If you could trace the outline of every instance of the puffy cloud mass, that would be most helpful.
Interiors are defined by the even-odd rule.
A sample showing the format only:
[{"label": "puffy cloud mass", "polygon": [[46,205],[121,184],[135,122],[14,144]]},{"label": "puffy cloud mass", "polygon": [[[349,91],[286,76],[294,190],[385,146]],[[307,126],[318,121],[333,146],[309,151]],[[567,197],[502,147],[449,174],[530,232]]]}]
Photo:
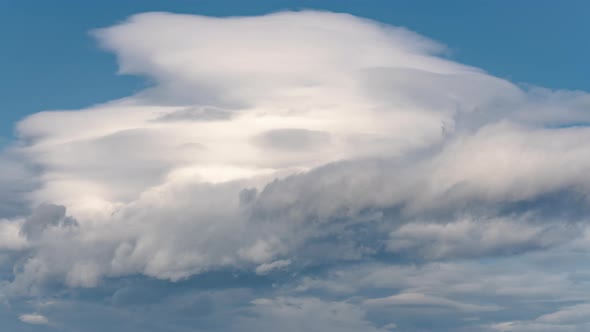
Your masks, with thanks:
[{"label": "puffy cloud mass", "polygon": [[[407,30],[343,14],[304,11],[279,13],[258,17],[217,18],[163,13],[138,14],[119,24],[92,32],[103,48],[116,54],[122,74],[146,76],[154,85],[134,95],[79,110],[47,111],[31,115],[17,124],[18,140],[0,156],[0,200],[0,243],[0,300],[23,322],[45,325],[50,320],[65,330],[95,331],[66,314],[72,312],[106,324],[124,319],[130,330],[183,331],[198,327],[210,331],[403,331],[583,331],[587,325],[589,270],[578,268],[590,248],[589,210],[590,172],[590,94],[584,93],[519,86],[444,57],[445,46]],[[151,313],[172,314],[186,316],[167,323]],[[206,284],[192,294],[180,294],[177,289]],[[150,290],[155,282],[161,290]]]}]

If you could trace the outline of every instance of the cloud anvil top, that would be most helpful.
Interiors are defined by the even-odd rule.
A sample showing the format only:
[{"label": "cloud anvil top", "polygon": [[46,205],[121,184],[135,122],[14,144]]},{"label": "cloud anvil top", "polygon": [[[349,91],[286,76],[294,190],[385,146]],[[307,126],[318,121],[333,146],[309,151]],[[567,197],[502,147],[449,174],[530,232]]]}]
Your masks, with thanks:
[{"label": "cloud anvil top", "polygon": [[[17,124],[17,140],[0,154],[0,304],[7,307],[6,316],[46,331],[98,331],[105,328],[156,331],[583,331],[590,329],[590,270],[585,265],[590,243],[588,223],[590,183],[590,94],[520,86],[476,68],[458,63],[445,56],[445,46],[408,30],[345,14],[302,10],[254,17],[219,18],[158,12],[135,15],[117,25],[92,31],[102,48],[116,54],[121,73],[148,77],[154,85],[131,96],[77,110],[47,111],[30,115]],[[80,325],[70,314],[78,311],[86,321],[104,321],[95,327]]]}]

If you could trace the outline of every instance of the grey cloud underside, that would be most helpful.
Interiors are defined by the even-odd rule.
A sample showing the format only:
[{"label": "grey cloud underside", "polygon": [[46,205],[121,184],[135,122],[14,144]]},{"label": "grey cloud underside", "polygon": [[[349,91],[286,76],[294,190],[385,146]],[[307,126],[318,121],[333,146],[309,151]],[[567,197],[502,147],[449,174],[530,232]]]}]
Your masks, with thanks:
[{"label": "grey cloud underside", "polygon": [[45,232],[48,227],[77,227],[77,222],[73,219],[66,216],[66,208],[63,206],[48,204],[44,204],[35,209],[31,215],[25,220],[21,227],[21,234],[30,239],[38,238]]},{"label": "grey cloud underside", "polygon": [[268,131],[260,135],[257,139],[261,145],[270,147],[271,149],[286,150],[289,152],[295,152],[303,150],[311,150],[323,147],[330,142],[330,134],[326,132],[301,129],[288,128],[284,129],[276,129]]},{"label": "grey cloud underside", "polygon": [[438,56],[442,46],[408,31],[345,15],[316,12],[296,12],[249,18],[216,18],[160,13],[140,14],[119,25],[94,32],[104,47],[116,53],[123,73],[145,75],[157,82],[153,87],[134,96],[81,110],[41,112],[18,123],[19,141],[0,157],[0,208],[0,304],[0,317],[12,329],[79,331],[124,329],[135,331],[585,331],[590,324],[587,318],[590,271],[585,266],[589,246],[588,205],[590,163],[588,94],[520,86]]},{"label": "grey cloud underside", "polygon": [[209,107],[203,107],[199,108],[189,108],[171,112],[158,117],[155,121],[214,121],[227,120],[231,118],[232,114],[231,112],[225,110]]}]

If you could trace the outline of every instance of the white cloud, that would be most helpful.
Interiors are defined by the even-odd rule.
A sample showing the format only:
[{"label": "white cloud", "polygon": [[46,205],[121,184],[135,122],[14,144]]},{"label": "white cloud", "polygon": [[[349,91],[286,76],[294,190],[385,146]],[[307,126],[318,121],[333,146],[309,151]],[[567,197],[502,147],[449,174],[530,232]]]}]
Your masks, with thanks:
[{"label": "white cloud", "polygon": [[45,325],[49,323],[48,319],[44,316],[40,314],[34,313],[30,314],[24,314],[19,316],[19,319],[23,322],[28,324],[39,325]]},{"label": "white cloud", "polygon": [[583,303],[580,304],[563,308],[555,312],[541,316],[537,320],[537,321],[546,323],[569,324],[575,323],[573,324],[585,323],[590,324],[590,303]]},{"label": "white cloud", "polygon": [[369,299],[364,302],[370,306],[416,306],[431,307],[454,310],[469,312],[489,311],[500,310],[498,306],[481,305],[469,303],[465,303],[444,298],[420,293],[400,293],[402,294],[393,295],[388,297]]},{"label": "white cloud", "polygon": [[491,329],[495,331],[508,332],[548,331],[567,332],[571,331],[576,332],[586,331],[590,325],[590,320],[589,316],[590,310],[590,306],[587,302],[575,305],[564,307],[554,312],[542,315],[533,320],[525,321],[514,321],[498,323],[491,326]]},{"label": "white cloud", "polygon": [[26,248],[27,244],[26,240],[20,233],[21,226],[19,222],[10,221],[6,220],[0,220],[0,251],[7,250],[18,250]]},{"label": "white cloud", "polygon": [[258,266],[255,270],[256,274],[260,275],[264,275],[269,273],[273,271],[274,270],[279,270],[289,266],[292,262],[289,260],[279,260],[269,263],[265,263]]},{"label": "white cloud", "polygon": [[[122,73],[148,76],[155,86],[130,97],[78,110],[41,112],[18,123],[19,141],[7,162],[0,162],[7,175],[0,175],[0,183],[23,189],[17,201],[27,202],[32,214],[0,221],[0,249],[20,253],[10,263],[11,279],[0,287],[9,295],[38,294],[48,279],[72,287],[97,287],[110,279],[138,274],[174,282],[212,271],[244,271],[273,279],[275,270],[287,269],[298,284],[285,289],[300,293],[320,290],[336,297],[357,296],[349,301],[269,296],[252,304],[249,313],[268,319],[241,321],[252,330],[274,330],[279,322],[296,332],[310,316],[308,330],[376,331],[390,322],[369,323],[361,303],[445,307],[445,311],[489,313],[502,306],[476,300],[477,296],[521,297],[546,300],[559,293],[570,301],[582,289],[569,285],[567,276],[539,273],[499,272],[466,263],[431,264],[427,261],[495,257],[556,248],[584,234],[585,204],[590,189],[587,175],[590,168],[589,128],[567,125],[587,121],[588,94],[524,88],[440,56],[443,47],[414,33],[347,15],[305,11],[248,18],[218,18],[160,13],[141,14],[115,26],[96,31],[100,44],[117,55]],[[300,271],[327,263],[359,261],[366,257],[396,259],[400,265],[347,271],[332,278],[299,277]],[[544,196],[562,194],[570,216],[548,216],[542,209]],[[361,290],[394,289],[399,295],[366,301],[369,297]],[[464,275],[477,276],[478,281],[466,280]]]}]

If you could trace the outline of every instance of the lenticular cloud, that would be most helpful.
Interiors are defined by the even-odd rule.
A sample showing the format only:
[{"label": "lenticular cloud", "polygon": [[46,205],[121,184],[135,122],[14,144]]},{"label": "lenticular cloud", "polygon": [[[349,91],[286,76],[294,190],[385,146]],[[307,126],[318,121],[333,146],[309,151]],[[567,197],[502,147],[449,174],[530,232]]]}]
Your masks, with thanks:
[{"label": "lenticular cloud", "polygon": [[[0,248],[14,265],[12,278],[2,286],[9,294],[41,293],[43,283],[50,280],[72,287],[93,287],[110,278],[140,274],[176,282],[208,271],[239,270],[265,275],[341,262],[400,259],[399,264],[506,256],[566,247],[573,241],[586,249],[585,225],[590,163],[590,131],[587,127],[590,96],[580,92],[566,92],[519,86],[443,57],[444,47],[415,33],[348,15],[317,12],[287,12],[258,17],[217,18],[161,13],[139,14],[116,26],[93,31],[101,46],[117,55],[121,73],[148,77],[154,85],[135,95],[79,110],[41,112],[18,123],[18,142],[6,153],[3,162],[31,172],[0,179],[0,183],[28,183],[18,195],[29,211],[0,222]],[[417,293],[413,291],[367,302],[373,306],[407,301],[460,308],[497,310],[498,306],[458,303],[439,295]]]}]

